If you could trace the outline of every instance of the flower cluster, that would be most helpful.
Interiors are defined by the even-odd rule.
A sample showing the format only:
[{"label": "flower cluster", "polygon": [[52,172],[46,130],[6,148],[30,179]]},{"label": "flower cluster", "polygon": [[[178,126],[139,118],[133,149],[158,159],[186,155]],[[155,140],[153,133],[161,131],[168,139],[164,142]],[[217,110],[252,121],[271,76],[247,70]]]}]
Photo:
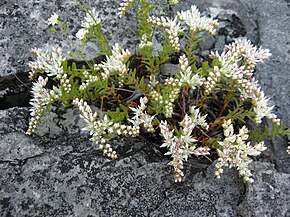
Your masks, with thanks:
[{"label": "flower cluster", "polygon": [[52,15],[51,16],[48,20],[48,25],[58,25],[60,23],[58,19],[60,17],[55,13]]},{"label": "flower cluster", "polygon": [[104,155],[105,155],[112,159],[118,158],[115,150],[114,152],[108,140],[117,135],[131,136],[134,137],[138,136],[140,132],[140,125],[144,125],[148,132],[154,132],[153,124],[152,123],[154,116],[151,116],[144,111],[146,108],[146,104],[149,100],[145,97],[140,99],[140,104],[137,108],[129,107],[134,112],[134,116],[127,121],[132,122],[133,126],[127,125],[123,125],[119,123],[115,123],[109,119],[109,117],[105,114],[101,119],[97,120],[98,115],[95,111],[93,114],[92,110],[85,100],[77,98],[73,100],[74,105],[78,107],[81,112],[81,118],[86,122],[86,126],[83,130],[89,131],[92,138],[91,140],[97,144],[99,149],[103,150]]},{"label": "flower cluster", "polygon": [[180,45],[179,41],[178,34],[183,31],[181,28],[181,26],[180,21],[179,23],[176,16],[174,19],[167,18],[169,17],[164,17],[162,16],[161,18],[153,16],[150,16],[147,21],[147,22],[157,26],[160,27],[164,27],[167,34],[167,36],[171,45],[174,49],[176,52],[180,51]]},{"label": "flower cluster", "polygon": [[236,167],[238,171],[240,176],[242,176],[245,182],[253,182],[251,171],[248,169],[248,165],[253,161],[248,156],[256,156],[266,149],[263,142],[253,145],[250,144],[250,142],[246,142],[248,138],[248,129],[244,126],[239,129],[239,134],[234,134],[234,128],[230,118],[229,120],[225,121],[222,126],[224,130],[224,136],[225,136],[224,140],[218,143],[220,147],[217,149],[218,157],[219,155],[218,161],[216,165],[216,170],[215,175],[219,178],[223,171],[223,167]]},{"label": "flower cluster", "polygon": [[42,74],[45,72],[48,76],[52,77],[56,76],[55,77],[60,80],[60,84],[64,91],[68,93],[71,91],[71,86],[67,73],[64,72],[62,64],[66,59],[63,55],[62,52],[61,48],[57,48],[53,47],[51,52],[36,48],[32,49],[32,54],[36,56],[37,56],[37,60],[29,63],[29,66],[31,70],[30,75],[30,79],[32,79],[38,74]]},{"label": "flower cluster", "polygon": [[198,87],[201,86],[203,83],[203,78],[201,78],[199,74],[193,74],[192,71],[191,66],[189,66],[188,60],[185,55],[183,55],[179,58],[179,62],[181,67],[181,71],[179,72],[181,77],[180,80],[180,86],[184,85],[182,84],[187,84],[192,90],[196,89],[197,85]]},{"label": "flower cluster", "polygon": [[213,91],[216,84],[219,80],[221,75],[219,67],[215,66],[214,66],[212,70],[212,71],[209,72],[209,76],[206,79],[203,84],[204,84],[205,92],[204,90],[205,95],[208,95]]},{"label": "flower cluster", "polygon": [[[276,118],[275,114],[271,113],[273,107],[269,107],[267,101],[268,103],[269,98],[266,98],[264,94],[261,90],[253,76],[253,71],[257,62],[259,62],[266,58],[270,56],[269,50],[260,48],[258,49],[247,40],[245,39],[237,39],[236,41],[226,47],[220,56],[218,53],[211,52],[211,58],[218,60],[220,64],[219,68],[215,67],[214,70],[216,72],[211,74],[207,79],[206,88],[208,93],[213,89],[214,85],[219,78],[219,76],[224,76],[228,78],[232,78],[234,80],[242,95],[242,99],[246,99],[248,98],[252,99],[253,105],[255,106],[254,110],[256,113],[255,123],[261,123],[263,117],[266,117],[279,125],[280,120]],[[214,79],[210,78],[214,76]],[[241,66],[241,61],[243,63]]]},{"label": "flower cluster", "polygon": [[46,85],[48,80],[47,76],[45,79],[41,76],[39,76],[37,82],[34,82],[33,85],[31,93],[33,94],[33,98],[31,99],[30,104],[32,107],[30,110],[30,114],[31,118],[29,123],[29,127],[26,133],[29,135],[33,135],[32,134],[35,130],[37,126],[40,122],[40,119],[44,112],[47,105],[51,103],[58,98],[59,94],[60,91],[54,86],[53,90],[49,90],[45,88]]},{"label": "flower cluster", "polygon": [[195,5],[191,6],[190,10],[185,11],[177,12],[177,14],[180,20],[184,21],[184,23],[188,26],[191,31],[195,33],[203,31],[210,33],[210,34],[214,35],[216,31],[215,28],[217,28],[219,25],[217,21],[212,19],[212,18],[201,17],[200,13]]},{"label": "flower cluster", "polygon": [[166,87],[166,93],[161,93],[157,91],[152,88],[151,93],[152,101],[161,108],[165,116],[166,117],[168,118],[172,117],[174,110],[174,104],[175,100],[179,97],[180,89],[180,83],[179,79],[171,77],[170,77],[166,79],[165,78],[164,87]]},{"label": "flower cluster", "polygon": [[42,49],[36,48],[31,49],[32,54],[37,57],[37,60],[29,63],[29,68],[30,66],[31,72],[30,71],[29,74],[30,79],[32,79],[38,74],[42,74],[45,72],[49,76],[55,76],[59,79],[61,78],[64,73],[62,65],[62,63],[67,59],[63,56],[61,48],[57,48],[53,47],[50,51],[46,51]]},{"label": "flower cluster", "polygon": [[106,115],[100,120],[96,120],[96,119],[98,115],[96,112],[93,113],[90,107],[86,102],[81,99],[76,98],[73,102],[78,108],[81,112],[81,116],[85,122],[86,124],[86,128],[82,129],[89,131],[92,136],[92,141],[94,141],[97,145],[98,143],[100,149],[103,150],[104,155],[106,155],[110,158],[115,159],[117,158],[116,152],[112,149],[110,145],[104,137],[103,139],[103,135],[105,132],[104,130],[110,128],[108,127],[112,127],[113,123],[109,121]]},{"label": "flower cluster", "polygon": [[133,0],[123,0],[122,4],[121,2],[118,9],[118,12],[119,10],[118,14],[120,18],[124,17],[126,12],[128,11],[128,9],[133,2]]},{"label": "flower cluster", "polygon": [[153,45],[152,41],[149,41],[147,35],[145,34],[143,34],[140,44],[138,46],[139,49],[142,49],[148,47],[153,47]]},{"label": "flower cluster", "polygon": [[120,78],[124,78],[127,72],[128,72],[128,67],[127,69],[126,63],[131,55],[132,55],[130,51],[129,53],[129,50],[123,50],[120,45],[116,43],[113,47],[112,51],[112,55],[108,56],[105,57],[107,58],[106,62],[102,62],[101,64],[97,64],[95,65],[95,69],[98,70],[102,69],[104,71],[101,73],[103,81],[104,80],[107,80],[110,76],[113,72],[114,73],[118,74]]},{"label": "flower cluster", "polygon": [[152,120],[153,122],[154,116],[149,115],[145,110],[146,108],[146,103],[148,103],[148,101],[147,97],[143,97],[145,98],[140,98],[140,104],[137,108],[129,107],[134,113],[134,115],[129,121],[133,123],[134,126],[139,126],[142,124],[144,124],[144,126],[147,130],[147,131],[152,133],[153,132],[155,131],[153,125]]},{"label": "flower cluster", "polygon": [[209,147],[203,146],[197,147],[198,143],[198,140],[192,136],[193,130],[198,126],[209,128],[205,121],[205,116],[200,116],[199,111],[194,108],[191,108],[192,115],[185,115],[184,119],[180,122],[180,126],[182,129],[181,135],[177,136],[174,135],[174,130],[170,130],[167,121],[161,121],[159,127],[162,135],[164,139],[164,143],[160,147],[166,147],[170,150],[164,155],[171,155],[173,159],[170,163],[174,168],[174,174],[175,182],[180,182],[184,175],[183,170],[182,172],[183,166],[183,162],[188,160],[188,157],[193,154],[193,155],[200,156],[209,155]]},{"label": "flower cluster", "polygon": [[196,125],[201,127],[206,130],[210,129],[209,128],[209,125],[207,124],[206,119],[207,115],[201,116],[200,109],[195,106],[191,106],[190,109],[191,117],[193,120],[195,124]]},{"label": "flower cluster", "polygon": [[211,57],[214,59],[218,59],[221,65],[221,73],[227,77],[231,77],[234,79],[239,79],[246,78],[250,80],[252,77],[254,69],[257,63],[263,61],[263,59],[269,58],[271,55],[268,49],[257,48],[256,46],[252,45],[250,41],[243,38],[237,39],[232,43],[224,48],[224,50],[220,56],[218,53],[211,52]]},{"label": "flower cluster", "polygon": [[73,102],[78,108],[81,112],[81,117],[85,121],[86,127],[82,129],[89,131],[92,136],[91,140],[97,144],[99,149],[103,150],[103,154],[112,159],[116,159],[117,157],[116,151],[111,148],[109,141],[113,136],[119,135],[130,136],[135,137],[139,135],[139,131],[140,127],[138,125],[130,126],[122,125],[119,123],[115,123],[109,119],[109,118],[106,114],[98,120],[97,119],[98,114],[95,112],[93,113],[91,108],[84,100],[76,98]]},{"label": "flower cluster", "polygon": [[84,80],[86,81],[82,83],[79,88],[81,89],[79,90],[84,90],[90,85],[93,83],[97,82],[99,79],[99,77],[97,76],[91,75],[88,71],[84,71],[83,74],[86,80]]},{"label": "flower cluster", "polygon": [[272,113],[274,106],[270,106],[269,108],[268,102],[270,98],[265,97],[265,95],[263,91],[262,92],[260,88],[257,88],[254,93],[256,94],[252,97],[253,105],[255,106],[254,108],[255,114],[256,112],[255,123],[259,124],[260,123],[261,123],[263,118],[266,117],[270,120],[272,120],[275,124],[280,125],[280,121],[274,113]]},{"label": "flower cluster", "polygon": [[79,29],[77,33],[76,32],[76,37],[80,39],[81,40],[83,40],[89,32],[89,29],[92,27],[101,23],[101,21],[99,17],[98,13],[97,13],[95,8],[91,8],[93,9],[87,11],[86,15],[83,22],[82,21],[81,26],[84,28]]},{"label": "flower cluster", "polygon": [[167,91],[169,92],[168,95],[164,94],[162,100],[159,101],[159,103],[164,105],[165,115],[165,117],[172,117],[172,116],[174,112],[174,103],[179,96],[180,90],[180,81],[179,79],[170,77],[165,80],[164,85],[171,91]]}]

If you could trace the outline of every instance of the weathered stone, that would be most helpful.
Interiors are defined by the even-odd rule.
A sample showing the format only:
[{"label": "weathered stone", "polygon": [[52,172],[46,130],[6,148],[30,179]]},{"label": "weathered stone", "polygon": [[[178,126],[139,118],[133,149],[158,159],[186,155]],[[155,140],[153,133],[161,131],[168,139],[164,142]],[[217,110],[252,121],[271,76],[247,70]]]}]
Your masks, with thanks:
[{"label": "weathered stone", "polygon": [[[52,139],[37,136],[29,137],[23,133],[27,128],[28,108],[14,108],[7,110],[1,111],[1,117],[3,121],[0,126],[0,135],[3,139],[0,147],[0,170],[2,175],[0,181],[1,186],[0,193],[1,206],[0,211],[1,215],[8,216],[22,215],[37,216],[43,215],[48,216],[62,215],[81,216],[85,215],[98,216],[162,216],[166,215],[181,216],[237,216],[245,212],[244,208],[250,206],[252,198],[251,194],[244,196],[245,187],[242,180],[238,176],[235,169],[225,169],[223,176],[219,180],[214,177],[215,164],[208,166],[205,162],[192,159],[185,166],[185,177],[182,183],[173,183],[171,166],[167,165],[168,161],[155,147],[153,143],[149,142],[142,138],[119,138],[112,141],[112,146],[116,148],[120,158],[115,161],[109,161],[98,152],[94,150],[91,142],[80,134],[71,132]],[[274,166],[269,165],[266,169],[284,180],[283,184],[274,185],[274,191],[262,191],[258,184],[246,187],[253,191],[261,191],[265,197],[273,197],[278,198],[280,210],[276,209],[270,212],[276,216],[286,212],[281,200],[289,201],[289,195],[280,193],[282,187],[287,188],[285,178],[289,177],[275,171]],[[50,121],[57,121],[59,126],[63,129],[67,127],[77,128],[80,124],[74,118],[76,114],[70,111],[60,113],[59,120],[54,119]],[[255,181],[262,184],[259,164],[255,163],[253,168],[256,172],[254,176]],[[269,205],[275,205],[274,200],[269,200]],[[255,213],[262,212],[256,208]],[[256,203],[264,203],[260,201]]]},{"label": "weathered stone", "polygon": [[222,0],[216,1],[206,0],[202,1],[196,0],[184,0],[177,5],[174,9],[174,11],[187,10],[189,9],[191,5],[196,5],[204,16],[209,16],[215,19],[218,19],[220,23],[222,28],[226,27],[231,29],[231,31],[235,31],[231,37],[241,37],[245,36],[255,43],[258,43],[257,26],[256,19],[256,15],[251,8],[251,7],[245,4],[241,1],[231,0]]},{"label": "weathered stone", "polygon": [[290,180],[290,174],[282,173],[278,173],[271,164],[267,163],[255,163],[253,168],[254,172],[254,177],[255,181],[252,185],[248,186],[247,190],[242,202],[239,206],[240,212],[239,210],[240,216],[253,216],[257,217],[262,216],[283,216],[288,217],[290,212],[289,204],[290,202],[290,188],[289,184]]},{"label": "weathered stone", "polygon": [[[25,135],[28,126],[29,112],[28,108],[13,108],[0,111],[0,174],[0,210],[1,216],[159,216],[289,216],[289,180],[290,160],[286,153],[287,142],[269,144],[267,155],[262,156],[262,160],[274,163],[253,163],[254,184],[244,186],[234,169],[226,169],[220,181],[214,178],[214,164],[210,165],[191,159],[185,166],[185,181],[178,184],[173,183],[171,167],[167,165],[168,161],[152,143],[143,138],[118,138],[112,142],[119,154],[119,160],[109,161],[96,151],[87,134],[82,133],[80,129],[84,126],[76,111],[71,108],[66,112],[56,110],[44,117],[37,134],[32,137]],[[235,37],[245,36],[255,43],[270,49],[273,55],[265,64],[259,64],[257,71],[262,88],[272,99],[272,103],[276,105],[276,113],[290,126],[289,115],[289,55],[289,2],[281,0],[254,1],[250,0],[223,0],[211,1],[183,0],[172,11],[188,9],[191,4],[197,4],[204,15],[209,15],[220,20],[221,24],[215,44],[215,49],[220,50]],[[61,19],[69,23],[69,34],[75,35],[82,18],[79,11],[64,1],[27,1],[5,0],[0,3],[0,56],[0,76],[22,72],[28,72],[27,62],[31,59],[28,50],[32,47],[40,47],[47,48],[53,45],[62,46],[66,52],[70,44],[61,35],[49,33],[46,22],[53,12],[57,12]],[[111,43],[118,42],[134,50],[137,41],[131,41],[136,23],[127,23],[133,13],[121,20],[116,20],[118,2],[107,0],[95,2],[104,21],[105,32],[110,36]],[[15,75],[9,80],[0,80],[0,95],[3,105],[8,104],[12,107],[26,105],[18,102],[19,98],[7,98],[12,78],[16,81]],[[91,43],[87,51],[90,58],[95,55],[96,47]],[[23,81],[24,84],[14,82],[13,88],[19,87],[19,93],[24,90],[25,85],[30,85]]]},{"label": "weathered stone", "polygon": [[0,77],[0,109],[4,109],[11,108],[17,106],[28,106],[29,104],[30,93],[31,83],[28,79],[28,73],[15,73],[17,74],[12,74],[8,76]]},{"label": "weathered stone", "polygon": [[[25,1],[11,0],[7,1],[5,0],[0,3],[0,48],[2,48],[0,52],[0,65],[2,66],[0,70],[0,76],[4,76],[18,72],[25,72],[29,71],[27,63],[32,60],[30,53],[30,49],[35,47],[49,49],[53,46],[59,46],[63,48],[65,55],[68,51],[72,51],[72,45],[66,37],[61,33],[50,33],[47,19],[54,13],[58,13],[60,21],[67,23],[68,36],[80,51],[84,52],[87,58],[90,59],[97,56],[98,47],[93,43],[89,43],[85,49],[79,45],[82,43],[75,37],[76,32],[81,28],[81,22],[86,14],[75,6],[78,1],[56,0],[51,1],[41,0],[37,1],[31,0]],[[118,16],[118,8],[121,1],[101,0],[96,1],[92,1],[92,6],[96,8],[103,25],[103,31],[108,38],[111,45],[118,43],[129,48],[133,51],[138,42],[134,37],[136,34],[136,23],[132,20],[134,16],[134,12],[129,12],[129,15],[121,19]],[[161,6],[165,5],[166,1],[162,0]]]},{"label": "weathered stone", "polygon": [[16,132],[12,132],[4,135],[2,134],[0,137],[0,161],[14,162],[15,161],[21,161],[37,156],[41,155],[43,152],[40,148],[35,145],[33,140],[26,135],[22,133]]},{"label": "weathered stone", "polygon": [[[265,94],[271,97],[271,104],[275,105],[274,112],[285,122],[288,127],[290,126],[290,115],[289,111],[290,101],[290,91],[289,87],[290,81],[290,72],[289,70],[290,66],[289,62],[290,58],[290,40],[289,36],[290,30],[289,23],[290,19],[289,14],[290,4],[283,0],[275,1],[267,0],[267,1],[251,3],[253,10],[257,12],[259,31],[260,45],[264,48],[268,48],[272,54],[271,58],[263,64],[259,64],[257,70],[257,75],[263,90],[264,90]],[[273,142],[273,148],[275,155],[276,164],[279,171],[290,173],[290,156],[286,154],[287,147],[287,143],[284,139],[283,141],[275,139]]]},{"label": "weathered stone", "polygon": [[[157,207],[163,199],[165,187],[172,184],[171,170],[166,165],[168,160],[160,161],[162,155],[154,150],[155,148],[142,139],[119,139],[116,146],[123,155],[119,160],[111,162],[86,146],[92,142],[84,140],[77,134],[72,134],[67,137],[63,136],[55,140],[50,140],[49,144],[44,145],[43,142],[34,143],[42,138],[30,137],[19,131],[19,125],[16,121],[11,123],[7,117],[7,122],[2,127],[0,150],[1,192],[0,196],[1,206],[0,211],[2,216],[26,216],[43,216],[66,215],[81,216],[89,214],[96,216],[140,216],[147,215]],[[4,112],[9,115],[20,118],[18,109],[14,108]]]},{"label": "weathered stone", "polygon": [[238,178],[236,170],[230,170],[226,169],[221,179],[215,179],[214,174],[215,167],[213,163],[205,172],[197,173],[190,177],[186,177],[186,182],[174,186],[166,191],[166,198],[154,212],[150,216],[216,216],[238,216],[237,207],[244,190],[244,186],[242,180]]},{"label": "weathered stone", "polygon": [[172,76],[174,77],[180,70],[180,66],[175,64],[167,63],[163,64],[160,67],[161,74],[167,76]]}]

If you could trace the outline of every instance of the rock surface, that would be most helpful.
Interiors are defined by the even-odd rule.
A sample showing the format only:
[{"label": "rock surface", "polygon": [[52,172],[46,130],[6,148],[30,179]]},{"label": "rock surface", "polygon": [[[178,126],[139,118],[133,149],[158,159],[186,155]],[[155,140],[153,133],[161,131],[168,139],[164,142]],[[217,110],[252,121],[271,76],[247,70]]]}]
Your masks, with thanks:
[{"label": "rock surface", "polygon": [[[43,124],[39,127],[35,136],[29,138],[25,133],[28,126],[29,110],[26,106],[30,84],[25,78],[28,71],[27,63],[31,58],[29,52],[30,47],[49,47],[53,45],[61,46],[66,50],[70,44],[62,36],[48,32],[46,21],[53,12],[57,12],[61,19],[69,23],[70,33],[74,35],[78,29],[81,18],[78,11],[65,0],[56,1],[32,0],[27,1],[2,0],[0,6],[0,104],[0,118],[0,169],[1,173],[0,184],[0,216],[246,216],[260,217],[269,216],[290,216],[290,159],[286,152],[287,142],[275,141],[269,144],[269,162],[254,162],[252,166],[255,182],[251,185],[244,185],[235,170],[226,170],[220,181],[214,178],[214,163],[210,164],[205,160],[190,160],[186,166],[186,174],[185,181],[179,184],[173,183],[171,167],[167,165],[168,159],[162,155],[152,142],[144,138],[119,138],[113,142],[120,156],[117,161],[109,161],[94,150],[87,134],[81,132],[82,125],[77,112],[71,109],[64,112],[55,108],[43,118]],[[214,1],[182,0],[172,11],[187,9],[192,4],[198,5],[204,15],[210,15],[219,19],[222,25],[215,40],[200,46],[220,50],[235,37],[247,37],[257,44],[270,49],[273,55],[265,64],[259,64],[257,71],[262,88],[272,99],[272,103],[276,105],[276,113],[290,126],[289,112],[290,98],[289,86],[290,34],[289,20],[290,2],[286,0],[266,0],[262,1],[240,0],[220,0]],[[115,21],[118,2],[109,0],[94,1],[104,20],[105,31],[109,33],[112,43],[117,42],[132,48],[136,42],[130,42],[135,23],[126,24],[126,19]],[[91,44],[87,51],[92,57],[95,53],[95,47]]]},{"label": "rock surface", "polygon": [[[56,114],[52,112],[43,120],[55,119],[58,127],[57,134],[55,124],[42,123],[47,127],[40,127],[37,134],[42,135],[48,131],[48,135],[29,137],[24,133],[28,123],[27,119],[29,112],[27,108],[15,108],[0,111],[1,124],[0,129],[0,169],[1,173],[0,210],[2,216],[66,216],[286,216],[289,212],[288,205],[290,201],[289,192],[290,175],[285,173],[277,172],[272,164],[256,162],[253,165],[255,183],[246,187],[234,169],[226,169],[221,179],[217,180],[214,176],[214,163],[210,165],[206,160],[190,160],[186,167],[186,174],[185,181],[177,184],[173,183],[171,168],[167,165],[168,161],[155,147],[152,143],[143,138],[120,138],[113,143],[121,157],[115,161],[109,161],[94,150],[86,135],[81,135],[75,131],[80,128],[79,117],[72,111]],[[72,132],[65,132],[69,127]]]}]

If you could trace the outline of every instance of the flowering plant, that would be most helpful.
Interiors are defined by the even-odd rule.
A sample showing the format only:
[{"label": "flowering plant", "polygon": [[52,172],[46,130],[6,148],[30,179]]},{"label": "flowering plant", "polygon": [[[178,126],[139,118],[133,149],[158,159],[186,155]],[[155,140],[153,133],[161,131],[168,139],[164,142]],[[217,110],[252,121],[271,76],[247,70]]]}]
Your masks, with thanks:
[{"label": "flowering plant", "polygon": [[[170,163],[174,169],[174,181],[181,181],[184,175],[183,171],[184,163],[192,156],[208,156],[212,154],[217,156],[216,173],[217,179],[221,175],[225,166],[235,167],[246,182],[252,182],[251,172],[247,167],[252,160],[252,156],[256,156],[266,149],[262,140],[270,136],[283,135],[290,133],[272,111],[274,107],[268,105],[269,98],[265,96],[254,76],[254,72],[256,64],[271,56],[268,49],[258,48],[245,39],[237,39],[225,47],[222,53],[211,51],[208,61],[200,61],[198,47],[201,38],[198,33],[204,32],[214,36],[219,23],[211,18],[202,17],[196,6],[192,6],[189,10],[177,12],[174,17],[156,16],[151,15],[152,11],[163,10],[158,7],[150,4],[144,0],[124,0],[120,5],[118,14],[120,18],[124,17],[129,8],[135,8],[138,30],[137,37],[140,43],[135,54],[117,44],[111,46],[102,31],[102,21],[95,9],[87,6],[81,1],[79,7],[87,13],[75,37],[81,40],[82,46],[86,46],[87,41],[95,42],[98,47],[99,54],[105,57],[99,61],[91,61],[85,60],[80,67],[68,60],[63,54],[61,48],[53,48],[49,51],[38,49],[32,49],[32,53],[36,56],[36,60],[28,65],[31,67],[30,78],[37,79],[32,88],[31,111],[31,118],[27,134],[32,135],[46,110],[51,104],[60,103],[64,107],[77,106],[86,125],[85,130],[89,131],[92,140],[97,148],[103,151],[104,155],[112,159],[117,159],[117,154],[110,144],[110,139],[117,136],[138,136],[143,132],[160,134],[164,141],[160,148],[168,148],[166,155],[170,155],[172,159]],[[169,61],[172,54],[177,54],[179,63],[178,68],[171,76],[164,77],[160,71],[160,66]],[[53,32],[59,31],[66,34],[66,25],[60,21],[57,14],[53,14],[48,22]],[[159,52],[155,52],[153,39],[157,34],[164,34],[165,39]],[[264,117],[272,122],[272,131],[266,130],[260,125]],[[246,123],[255,123],[256,127],[250,134]],[[102,112],[93,112],[91,105],[99,106]],[[48,80],[53,80],[54,84],[52,88],[47,87]],[[169,1],[169,4],[175,4],[179,1]],[[76,52],[81,57],[85,56],[80,52]]]}]

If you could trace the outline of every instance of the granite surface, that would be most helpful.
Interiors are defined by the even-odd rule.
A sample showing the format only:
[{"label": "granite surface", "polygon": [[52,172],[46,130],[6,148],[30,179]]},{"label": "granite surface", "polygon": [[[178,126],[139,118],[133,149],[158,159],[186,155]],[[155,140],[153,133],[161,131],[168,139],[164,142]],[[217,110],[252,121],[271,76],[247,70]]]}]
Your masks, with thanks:
[{"label": "granite surface", "polygon": [[[76,110],[70,109],[65,111],[55,108],[43,118],[43,123],[32,138],[24,134],[28,126],[29,114],[28,100],[31,83],[27,80],[28,68],[27,63],[32,59],[28,50],[33,47],[49,48],[53,46],[61,46],[66,52],[71,44],[60,34],[53,34],[48,31],[47,20],[53,12],[58,13],[63,21],[67,22],[72,41],[78,43],[74,36],[80,26],[82,13],[73,6],[73,1],[59,0],[1,0],[0,5],[0,170],[0,216],[226,216],[256,217],[273,216],[290,216],[290,158],[286,153],[287,141],[275,140],[267,142],[268,150],[264,157],[264,162],[255,162],[250,166],[254,173],[254,183],[246,186],[233,169],[227,169],[220,180],[214,178],[214,164],[204,160],[191,159],[186,165],[186,173],[185,182],[173,184],[171,167],[167,165],[169,161],[149,138],[118,138],[112,142],[121,156],[117,161],[109,161],[92,148],[88,135],[79,130],[84,126]],[[201,44],[202,48],[220,50],[235,37],[246,37],[258,45],[271,50],[272,57],[257,67],[257,75],[263,90],[271,97],[271,103],[276,105],[275,112],[290,127],[290,87],[290,17],[290,2],[286,0],[203,0],[183,0],[168,12],[174,13],[178,10],[184,10],[196,3],[204,15],[209,15],[219,19],[221,25],[215,38],[209,38],[210,44]],[[135,41],[130,40],[134,35],[135,23],[131,22],[130,14],[122,20],[116,20],[119,1],[98,0],[94,2],[104,23],[104,29],[112,43],[118,42],[134,51]],[[86,51],[89,59],[96,54],[96,47],[90,43]],[[163,67],[171,68],[170,64]]]}]

